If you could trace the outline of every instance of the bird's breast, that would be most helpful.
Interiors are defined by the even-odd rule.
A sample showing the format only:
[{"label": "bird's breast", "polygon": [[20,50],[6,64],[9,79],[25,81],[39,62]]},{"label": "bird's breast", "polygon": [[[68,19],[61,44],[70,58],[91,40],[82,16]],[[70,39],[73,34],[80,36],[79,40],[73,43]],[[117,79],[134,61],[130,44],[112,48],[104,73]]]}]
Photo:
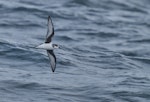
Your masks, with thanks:
[{"label": "bird's breast", "polygon": [[37,47],[37,48],[42,49],[49,50],[53,50],[53,48],[52,43],[46,43],[42,44],[38,46]]}]

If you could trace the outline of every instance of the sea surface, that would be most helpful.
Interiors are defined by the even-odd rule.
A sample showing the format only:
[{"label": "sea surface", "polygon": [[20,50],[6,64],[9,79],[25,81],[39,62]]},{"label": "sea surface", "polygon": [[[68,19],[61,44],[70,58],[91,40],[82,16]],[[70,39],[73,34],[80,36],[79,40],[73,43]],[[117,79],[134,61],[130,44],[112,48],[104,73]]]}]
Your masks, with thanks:
[{"label": "sea surface", "polygon": [[[150,102],[150,0],[0,0],[0,102]],[[53,42],[60,45],[63,49],[57,49],[54,51],[57,58],[57,67],[54,73],[51,70],[49,60],[46,51],[32,48],[44,42],[47,31],[47,19],[50,14],[54,25],[55,33],[53,40]]]}]

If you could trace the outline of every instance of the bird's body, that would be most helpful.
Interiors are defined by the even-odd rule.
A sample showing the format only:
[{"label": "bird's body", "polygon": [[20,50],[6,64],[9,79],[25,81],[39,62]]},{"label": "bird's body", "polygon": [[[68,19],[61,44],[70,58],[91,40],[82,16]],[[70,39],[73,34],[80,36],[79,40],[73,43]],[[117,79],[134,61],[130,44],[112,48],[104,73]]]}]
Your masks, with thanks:
[{"label": "bird's body", "polygon": [[51,45],[54,45],[51,43],[44,43],[40,45],[36,47],[36,48],[48,50],[53,50],[55,48]]},{"label": "bird's body", "polygon": [[52,71],[54,72],[56,67],[56,58],[54,53],[53,50],[58,48],[60,47],[56,44],[54,44],[50,41],[52,41],[52,37],[54,36],[54,29],[52,21],[49,15],[48,20],[48,28],[46,38],[45,43],[42,44],[36,47],[37,48],[47,50],[47,53],[50,60],[50,63]]}]

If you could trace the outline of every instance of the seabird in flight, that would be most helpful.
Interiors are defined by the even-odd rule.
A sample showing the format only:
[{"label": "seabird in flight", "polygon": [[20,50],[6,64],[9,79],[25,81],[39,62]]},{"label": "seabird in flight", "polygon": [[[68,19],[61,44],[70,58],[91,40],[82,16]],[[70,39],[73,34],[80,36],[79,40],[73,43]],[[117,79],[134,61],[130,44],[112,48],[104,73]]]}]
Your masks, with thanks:
[{"label": "seabird in flight", "polygon": [[56,59],[55,55],[53,51],[54,49],[58,49],[60,47],[56,44],[53,44],[52,42],[52,38],[54,35],[54,29],[52,21],[50,16],[48,16],[48,28],[46,38],[45,43],[38,46],[35,48],[43,49],[47,50],[47,53],[50,60],[50,63],[52,71],[54,72],[56,67]]}]

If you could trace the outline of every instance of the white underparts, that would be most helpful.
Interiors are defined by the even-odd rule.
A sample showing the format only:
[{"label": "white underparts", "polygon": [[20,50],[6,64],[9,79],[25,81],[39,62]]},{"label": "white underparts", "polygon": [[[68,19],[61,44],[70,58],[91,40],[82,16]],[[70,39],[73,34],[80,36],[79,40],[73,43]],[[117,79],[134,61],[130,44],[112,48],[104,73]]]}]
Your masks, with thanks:
[{"label": "white underparts", "polygon": [[54,48],[53,49],[52,43],[45,43],[43,44],[42,44],[36,47],[36,48],[48,50],[53,50]]}]

